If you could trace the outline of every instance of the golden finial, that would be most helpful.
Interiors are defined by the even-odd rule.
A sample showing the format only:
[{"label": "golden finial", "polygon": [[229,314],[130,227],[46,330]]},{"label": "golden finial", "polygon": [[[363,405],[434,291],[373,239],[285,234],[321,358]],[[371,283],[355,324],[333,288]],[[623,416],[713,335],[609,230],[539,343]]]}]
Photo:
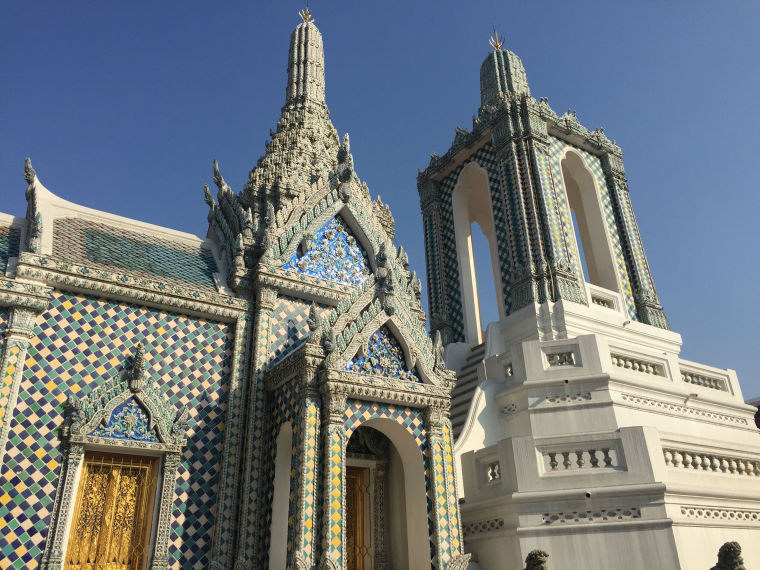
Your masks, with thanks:
[{"label": "golden finial", "polygon": [[490,37],[489,43],[494,50],[501,50],[504,40],[499,38],[498,32],[494,27],[494,34]]},{"label": "golden finial", "polygon": [[304,23],[307,23],[313,21],[313,17],[311,13],[307,3],[306,9],[299,11],[299,15]]}]

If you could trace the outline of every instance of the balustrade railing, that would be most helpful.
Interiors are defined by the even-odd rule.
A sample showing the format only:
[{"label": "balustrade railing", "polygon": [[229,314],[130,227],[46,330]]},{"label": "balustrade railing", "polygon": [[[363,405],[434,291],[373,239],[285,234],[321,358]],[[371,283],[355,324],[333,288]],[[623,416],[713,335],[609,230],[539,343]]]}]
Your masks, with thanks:
[{"label": "balustrade railing", "polygon": [[705,453],[672,448],[663,448],[663,456],[667,467],[706,471],[716,473],[732,475],[760,476],[760,461],[752,459],[733,457],[721,454]]}]

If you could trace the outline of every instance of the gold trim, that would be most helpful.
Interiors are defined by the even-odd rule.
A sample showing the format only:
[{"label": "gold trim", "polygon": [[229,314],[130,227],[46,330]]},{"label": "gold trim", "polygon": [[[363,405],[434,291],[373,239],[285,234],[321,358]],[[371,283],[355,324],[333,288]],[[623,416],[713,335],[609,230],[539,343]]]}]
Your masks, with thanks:
[{"label": "gold trim", "polygon": [[501,50],[504,42],[504,38],[499,38],[498,32],[494,27],[494,32],[489,41],[489,43],[494,50]]},{"label": "gold trim", "polygon": [[308,4],[304,10],[299,11],[299,15],[304,23],[308,23],[313,21],[313,16],[308,6]]}]

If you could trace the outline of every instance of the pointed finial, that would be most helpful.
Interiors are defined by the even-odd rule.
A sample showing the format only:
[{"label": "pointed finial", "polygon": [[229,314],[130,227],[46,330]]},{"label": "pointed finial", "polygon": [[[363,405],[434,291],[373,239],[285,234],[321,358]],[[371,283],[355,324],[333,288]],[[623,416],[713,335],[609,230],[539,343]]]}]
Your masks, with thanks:
[{"label": "pointed finial", "polygon": [[32,166],[31,160],[28,156],[25,160],[24,178],[27,184],[32,184],[36,176],[36,173]]},{"label": "pointed finial", "polygon": [[494,32],[489,41],[489,43],[493,49],[497,51],[501,49],[504,42],[504,38],[499,38],[498,32],[494,26],[493,31]]},{"label": "pointed finial", "polygon": [[299,15],[304,23],[308,23],[314,20],[311,12],[307,3],[306,9],[299,11]]}]

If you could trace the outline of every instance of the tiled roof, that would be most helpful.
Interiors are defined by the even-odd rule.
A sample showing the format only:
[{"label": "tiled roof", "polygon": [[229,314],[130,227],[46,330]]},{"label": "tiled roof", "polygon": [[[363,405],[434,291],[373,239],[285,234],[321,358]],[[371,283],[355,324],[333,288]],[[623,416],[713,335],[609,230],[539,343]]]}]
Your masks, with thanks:
[{"label": "tiled roof", "polygon": [[11,257],[17,257],[19,252],[20,238],[20,228],[0,227],[0,273],[4,274],[7,268],[8,259]]},{"label": "tiled roof", "polygon": [[202,245],[195,246],[154,237],[91,221],[74,218],[59,218],[54,221],[54,235],[53,252],[56,256],[81,262],[88,262],[122,269],[147,276],[163,278],[182,283],[208,287],[214,287],[213,273],[218,270],[210,249]]}]

